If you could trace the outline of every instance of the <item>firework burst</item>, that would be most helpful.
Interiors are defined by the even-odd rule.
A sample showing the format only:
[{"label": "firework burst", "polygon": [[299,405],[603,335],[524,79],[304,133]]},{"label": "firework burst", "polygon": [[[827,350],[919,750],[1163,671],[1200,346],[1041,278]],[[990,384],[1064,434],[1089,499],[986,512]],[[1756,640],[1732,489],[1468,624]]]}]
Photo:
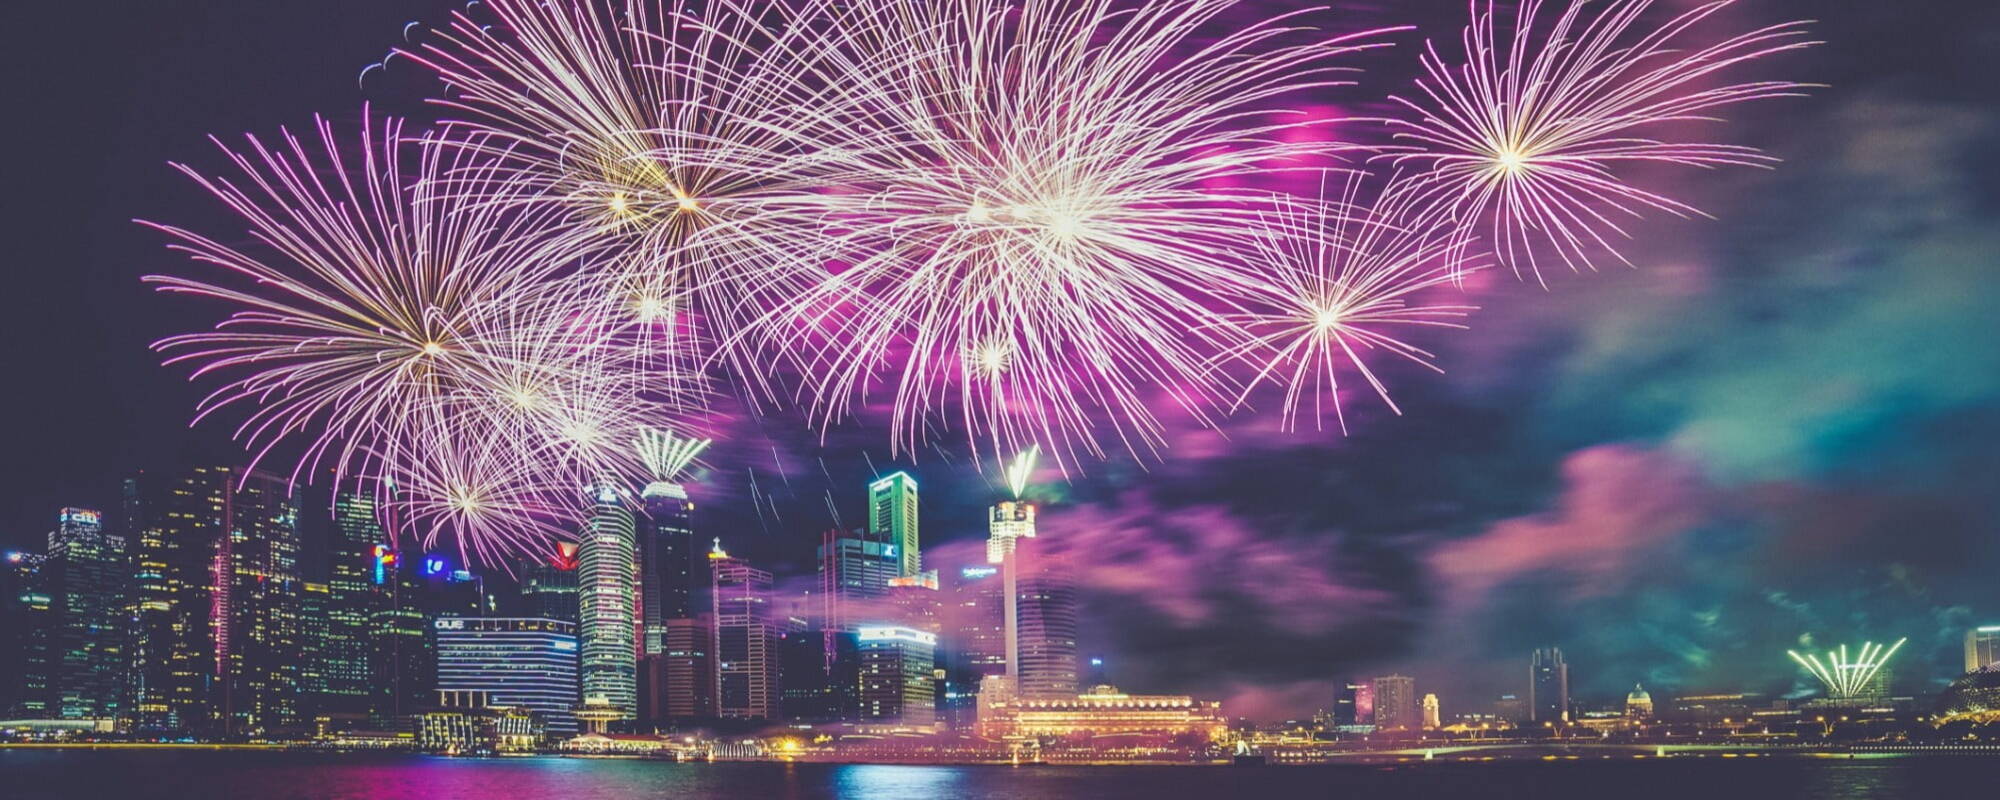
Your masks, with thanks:
[{"label": "firework burst", "polygon": [[891,442],[914,451],[937,425],[961,427],[977,449],[999,454],[1043,444],[1058,464],[1074,464],[1080,452],[1100,457],[1107,438],[1136,454],[1155,451],[1164,431],[1153,409],[1165,401],[1207,423],[1219,390],[1201,352],[1232,332],[1205,324],[1247,282],[1239,260],[1263,193],[1222,187],[1325,160],[1341,146],[1285,133],[1322,120],[1270,109],[1278,97],[1337,84],[1336,57],[1370,46],[1372,31],[1346,36],[1320,36],[1281,16],[1197,45],[1197,36],[1234,0],[1166,0],[1128,9],[1104,0],[1083,3],[901,0],[878,4],[879,13],[843,20],[835,38],[857,53],[890,52],[920,42],[905,69],[836,73],[861,116],[845,122],[856,139],[836,167],[849,192],[827,198],[827,217],[858,257],[814,290],[766,317],[820,329],[811,337],[779,324],[768,335],[805,365],[805,402],[819,425],[844,416],[880,381],[892,387]]},{"label": "firework burst", "polygon": [[1322,196],[1318,202],[1285,200],[1261,222],[1257,265],[1271,277],[1268,295],[1242,313],[1227,317],[1250,334],[1242,343],[1221,353],[1220,363],[1250,362],[1257,371],[1236,400],[1241,406],[1255,387],[1269,381],[1284,386],[1282,428],[1293,429],[1302,410],[1308,405],[1317,428],[1329,406],[1343,434],[1348,429],[1340,401],[1340,374],[1350,369],[1361,376],[1386,405],[1400,414],[1385,385],[1362,355],[1377,350],[1438,370],[1431,353],[1391,335],[1396,327],[1465,327],[1457,321],[1476,309],[1468,305],[1435,303],[1427,299],[1427,291],[1479,267],[1455,260],[1460,257],[1436,221],[1407,226],[1406,196],[1377,194],[1361,202],[1370,182],[1362,173],[1347,173],[1336,197]]},{"label": "firework burst", "polygon": [[1611,240],[1627,236],[1622,223],[1650,209],[1682,216],[1703,215],[1695,207],[1630,181],[1629,169],[1652,163],[1697,167],[1768,166],[1777,160],[1751,147],[1686,140],[1683,135],[1720,108],[1758,99],[1798,95],[1808,85],[1778,80],[1711,85],[1719,74],[1750,61],[1816,44],[1805,40],[1804,22],[1789,22],[1718,39],[1704,38],[1701,25],[1733,4],[1734,0],[1707,2],[1653,27],[1644,22],[1654,0],[1558,0],[1559,13],[1550,13],[1544,0],[1522,0],[1505,26],[1495,0],[1470,0],[1473,22],[1462,34],[1463,62],[1449,61],[1432,45],[1422,56],[1421,97],[1392,97],[1413,115],[1393,123],[1399,152],[1382,156],[1414,170],[1404,190],[1417,194],[1414,208],[1456,223],[1455,249],[1464,250],[1483,229],[1501,264],[1542,277],[1536,254],[1553,255],[1574,270],[1590,266],[1596,254],[1619,255]]}]

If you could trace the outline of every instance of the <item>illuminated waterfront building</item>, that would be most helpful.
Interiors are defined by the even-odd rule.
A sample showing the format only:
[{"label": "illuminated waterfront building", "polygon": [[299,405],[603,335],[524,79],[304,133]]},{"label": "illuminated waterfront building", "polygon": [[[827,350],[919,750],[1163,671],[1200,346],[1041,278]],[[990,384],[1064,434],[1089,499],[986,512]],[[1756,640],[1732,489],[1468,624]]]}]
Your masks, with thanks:
[{"label": "illuminated waterfront building", "polygon": [[363,713],[369,709],[373,683],[371,675],[371,627],[376,614],[386,609],[387,591],[376,579],[378,563],[376,547],[387,547],[388,537],[376,515],[378,510],[373,498],[350,491],[338,491],[332,497],[333,526],[328,539],[323,629],[319,646],[323,687],[317,700],[318,711],[338,713]]},{"label": "illuminated waterfront building", "polygon": [[707,570],[701,565],[692,526],[693,503],[681,483],[655,481],[644,488],[641,494],[641,513],[635,519],[636,538],[640,560],[640,607],[644,633],[643,653],[659,654],[665,649],[666,620],[692,618],[695,613],[695,602],[706,587],[699,584],[707,578]]},{"label": "illuminated waterfront building", "polygon": [[715,717],[713,645],[715,633],[706,618],[667,619],[662,652],[655,657],[660,703],[653,716],[653,720],[671,723],[684,723]]},{"label": "illuminated waterfront building", "polygon": [[1036,534],[1035,516],[1036,508],[1033,504],[1016,500],[1008,500],[996,504],[989,509],[988,537],[986,550],[988,563],[996,565],[1004,563],[1006,559],[1014,550],[1020,540],[1034,538]]},{"label": "illuminated waterfront building", "polygon": [[1421,704],[1422,710],[1422,727],[1426,730],[1434,730],[1442,727],[1440,701],[1436,694],[1428,693],[1423,696]]},{"label": "illuminated waterfront building", "polygon": [[779,682],[781,689],[780,714],[787,721],[814,723],[852,721],[859,716],[860,652],[855,633],[806,627],[781,633],[778,642]]},{"label": "illuminated waterfront building", "polygon": [[860,659],[859,680],[860,719],[864,721],[893,723],[918,727],[934,725],[936,693],[934,671],[937,636],[930,632],[904,626],[882,625],[862,625],[856,633]]},{"label": "illuminated waterfront building", "polygon": [[43,555],[11,550],[0,559],[0,715],[8,719],[38,719],[49,717],[48,676],[49,639],[51,632],[52,599],[42,586],[40,568],[44,560]]},{"label": "illuminated waterfront building", "polygon": [[1417,728],[1421,724],[1420,712],[1413,678],[1399,675],[1377,677],[1373,682],[1374,723],[1379,730],[1408,730]]},{"label": "illuminated waterfront building", "polygon": [[2000,625],[1985,625],[1968,630],[1964,638],[1964,666],[1966,672],[1973,672],[1991,665],[2000,664]]},{"label": "illuminated waterfront building", "polygon": [[100,511],[66,507],[58,513],[58,526],[47,535],[48,552],[40,568],[42,590],[50,599],[46,679],[50,717],[66,719],[110,719],[121,715],[127,665],[125,649],[129,633],[129,614],[126,603],[130,573],[125,540],[106,531]]},{"label": "illuminated waterfront building", "polygon": [[1208,739],[1220,738],[1229,729],[1219,703],[1196,700],[1188,696],[1128,695],[1111,686],[1097,686],[1087,693],[1065,697],[1007,697],[1002,692],[989,704],[982,689],[981,729],[1020,737],[1058,737],[1087,736],[1098,738],[1118,736],[1168,738],[1195,735]]},{"label": "illuminated waterfront building", "polygon": [[328,608],[330,589],[326,583],[302,581],[300,585],[300,655],[298,676],[300,699],[299,715],[302,722],[327,710],[327,650],[329,645]]},{"label": "illuminated waterfront building", "polygon": [[721,548],[718,540],[709,554],[714,615],[714,637],[711,652],[714,659],[716,712],[719,717],[737,719],[775,719],[778,715],[779,688],[777,684],[776,632],[771,615],[770,593],[772,574],[752,567],[745,560],[727,555]]},{"label": "illuminated waterfront building", "polygon": [[125,482],[124,499],[134,579],[130,607],[136,620],[127,677],[132,706],[128,715],[135,730],[147,733],[253,733],[295,721],[297,713],[297,668],[300,657],[296,516],[283,478],[205,466],[168,474],[141,473]]},{"label": "illuminated waterfront building", "polygon": [[624,499],[609,486],[593,489],[595,504],[580,538],[578,578],[579,594],[580,679],[583,705],[594,707],[598,719],[613,721],[635,718],[637,709],[637,600],[635,583],[637,572],[634,518]]},{"label": "illuminated waterfront building", "polygon": [[532,560],[520,566],[520,575],[521,613],[531,617],[576,622],[580,611],[578,591],[578,548],[574,543],[562,542],[557,544],[555,552],[543,559]]},{"label": "illuminated waterfront building", "polygon": [[369,714],[378,726],[396,725],[413,713],[434,705],[436,695],[437,657],[434,621],[441,618],[483,616],[489,610],[481,582],[465,571],[453,570],[445,555],[405,554],[379,544],[375,549],[371,580],[379,579],[382,601],[369,620],[370,677]]},{"label": "illuminated waterfront building", "polygon": [[547,734],[546,718],[531,709],[507,703],[501,698],[482,691],[440,691],[434,707],[412,716],[412,725],[416,747],[423,751],[448,754],[498,754],[535,752]]},{"label": "illuminated waterfront building", "polygon": [[1569,704],[1569,678],[1568,667],[1559,648],[1550,647],[1536,650],[1531,657],[1528,699],[1529,721],[1536,723],[1560,723],[1568,720]]},{"label": "illuminated waterfront building", "polygon": [[1065,560],[1024,544],[1007,560],[1017,577],[1015,591],[1010,595],[1014,608],[1009,664],[1015,680],[1015,690],[1021,697],[1065,697],[1078,693],[1077,592]]},{"label": "illuminated waterfront building", "polygon": [[873,540],[893,545],[898,562],[897,577],[917,576],[922,571],[918,527],[919,497],[917,483],[907,473],[899,471],[870,483],[868,491],[868,532]]},{"label": "illuminated waterfront building", "polygon": [[433,621],[437,651],[437,690],[444,693],[473,692],[483,693],[487,705],[525,709],[541,714],[549,731],[568,735],[578,730],[574,711],[579,697],[577,625],[564,620],[533,618],[441,617]]},{"label": "illuminated waterfront building", "polygon": [[1494,716],[1505,721],[1518,725],[1528,721],[1528,710],[1527,702],[1520,695],[1512,694],[1503,694],[1494,701]]},{"label": "illuminated waterfront building", "polygon": [[1651,696],[1641,685],[1635,684],[1635,688],[1627,697],[1625,708],[1626,717],[1635,721],[1644,721],[1651,720],[1655,714],[1655,708]]},{"label": "illuminated waterfront building", "polygon": [[899,546],[891,539],[862,529],[845,534],[835,528],[823,532],[818,554],[818,576],[821,626],[830,631],[852,631],[859,620],[878,618],[890,581],[899,577],[902,561]]},{"label": "illuminated waterfront building", "polygon": [[981,564],[961,568],[952,586],[945,616],[948,624],[947,675],[942,706],[948,722],[959,728],[969,728],[976,717],[976,696],[984,677],[1007,674],[1007,638],[1004,583],[999,567]]},{"label": "illuminated waterfront building", "polygon": [[1350,679],[1342,682],[1336,690],[1331,713],[1331,723],[1337,727],[1349,727],[1361,724],[1358,705],[1359,694],[1366,685]]}]

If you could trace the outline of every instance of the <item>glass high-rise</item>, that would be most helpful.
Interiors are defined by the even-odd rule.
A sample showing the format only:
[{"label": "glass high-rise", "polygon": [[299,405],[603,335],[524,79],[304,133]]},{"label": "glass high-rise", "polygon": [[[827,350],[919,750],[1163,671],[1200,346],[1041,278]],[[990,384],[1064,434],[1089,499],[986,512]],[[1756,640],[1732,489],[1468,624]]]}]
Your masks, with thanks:
[{"label": "glass high-rise", "polygon": [[125,540],[106,531],[100,511],[66,507],[58,513],[58,526],[49,533],[47,557],[41,565],[42,587],[51,601],[47,662],[48,715],[66,719],[109,719],[119,716],[125,688],[126,644],[130,632],[126,598],[130,573]]},{"label": "glass high-rise", "polygon": [[880,626],[862,625],[857,633],[860,663],[860,684],[859,697],[862,720],[925,727],[935,723],[935,684],[934,671],[937,637],[932,633],[903,626]]},{"label": "glass high-rise", "polygon": [[709,555],[714,616],[714,642],[711,652],[715,662],[717,715],[724,718],[747,719],[777,719],[779,696],[776,641],[770,597],[772,575],[724,552],[718,543]]},{"label": "glass high-rise", "polygon": [[682,484],[661,481],[649,484],[641,493],[642,512],[635,520],[636,537],[640,560],[640,605],[644,628],[643,652],[650,655],[664,652],[667,620],[692,618],[708,571],[699,562],[692,524],[693,503]]},{"label": "glass high-rise", "polygon": [[575,543],[558,543],[556,553],[545,560],[532,560],[521,565],[519,583],[522,614],[533,617],[577,622],[579,611],[578,580],[578,552]]},{"label": "glass high-rise", "polygon": [[1418,728],[1422,721],[1420,714],[1419,703],[1414,687],[1414,679],[1408,676],[1391,675],[1376,678],[1373,682],[1373,697],[1374,725],[1381,730],[1409,730]]},{"label": "glass high-rise", "polygon": [[48,674],[49,639],[52,627],[52,599],[43,587],[40,568],[44,560],[43,555],[10,550],[0,562],[0,714],[10,719],[49,717]]},{"label": "glass high-rise", "polygon": [[437,645],[437,689],[442,692],[483,692],[491,705],[524,708],[544,715],[548,731],[567,734],[577,731],[575,712],[579,689],[577,624],[562,620],[533,618],[440,617],[433,622]]},{"label": "glass high-rise", "polygon": [[891,540],[861,529],[845,533],[835,528],[823,532],[817,555],[821,626],[830,631],[852,631],[855,623],[875,617],[891,581],[900,577],[901,561],[897,547]]},{"label": "glass high-rise", "polygon": [[1559,648],[1549,647],[1535,650],[1531,657],[1529,690],[1527,700],[1531,723],[1560,723],[1568,721],[1569,703],[1569,678],[1568,667]]},{"label": "glass high-rise", "polygon": [[918,525],[919,500],[917,483],[906,473],[900,471],[874,481],[869,487],[868,528],[871,537],[894,548],[890,554],[898,560],[898,577],[912,577],[922,571]]},{"label": "glass high-rise", "polygon": [[604,719],[632,719],[637,713],[637,554],[634,516],[624,497],[612,487],[594,488],[594,507],[580,538],[578,572],[580,675],[583,704],[595,707]]},{"label": "glass high-rise", "polygon": [[377,562],[376,547],[387,548],[389,539],[377,517],[377,507],[373,498],[350,491],[339,491],[332,498],[333,525],[327,543],[327,576],[325,596],[321,599],[325,612],[320,668],[325,686],[319,701],[321,711],[340,713],[361,713],[368,710],[372,683],[370,668],[370,632],[373,616],[384,610],[388,588],[376,581]]}]

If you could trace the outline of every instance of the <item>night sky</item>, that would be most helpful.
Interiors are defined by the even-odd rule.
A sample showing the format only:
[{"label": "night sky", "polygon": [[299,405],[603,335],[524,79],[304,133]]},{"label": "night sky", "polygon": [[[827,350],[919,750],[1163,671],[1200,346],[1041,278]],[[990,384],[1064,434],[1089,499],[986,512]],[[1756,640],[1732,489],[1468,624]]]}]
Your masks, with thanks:
[{"label": "night sky", "polygon": [[[1740,28],[1811,16],[1824,47],[1760,66],[1768,76],[1830,84],[1809,97],[1739,108],[1718,139],[1756,145],[1786,160],[1776,171],[1666,172],[1658,181],[1719,220],[1654,219],[1633,227],[1632,268],[1554,277],[1548,290],[1507,278],[1475,283],[1473,330],[1426,338],[1448,375],[1390,368],[1402,417],[1358,396],[1354,435],[1278,433],[1273,414],[1175,434],[1165,462],[1088,464],[1088,475],[1040,475],[1044,533],[1088,564],[1084,652],[1109,659],[1113,679],[1133,691],[1185,691],[1225,700],[1232,712],[1276,717],[1326,706],[1335,679],[1402,671],[1442,697],[1447,717],[1521,687],[1532,647],[1561,645],[1585,701],[1618,699],[1637,681],[1659,691],[1741,688],[1782,694],[1807,690],[1783,649],[1910,636],[1896,676],[1902,690],[1930,691],[1956,673],[1964,627],[2000,621],[2000,154],[2000,8],[1990,3],[1882,3],[1745,0],[1733,12]],[[147,349],[154,338],[211,324],[215,309],[150,293],[138,276],[188,267],[131,218],[165,219],[202,231],[240,231],[166,161],[222,165],[207,137],[360,117],[361,104],[420,115],[427,83],[406,63],[357,85],[356,74],[399,42],[406,21],[439,18],[450,2],[152,0],[84,11],[73,4],[11,2],[0,14],[7,87],[5,240],[9,293],[4,324],[10,417],[0,474],[0,544],[36,546],[62,504],[113,505],[117,478],[135,467],[241,459],[223,426],[185,427],[199,392]],[[701,483],[702,525],[753,558],[802,574],[832,498],[846,525],[858,522],[865,478],[889,467],[883,432],[861,423],[833,431],[826,446],[784,414],[739,424]],[[969,558],[995,485],[942,451],[905,465],[923,480],[928,564],[949,567]],[[1324,13],[1324,25],[1416,23],[1375,71],[1328,102],[1363,108],[1401,90],[1423,36],[1455,41],[1462,0],[1413,0]]]}]

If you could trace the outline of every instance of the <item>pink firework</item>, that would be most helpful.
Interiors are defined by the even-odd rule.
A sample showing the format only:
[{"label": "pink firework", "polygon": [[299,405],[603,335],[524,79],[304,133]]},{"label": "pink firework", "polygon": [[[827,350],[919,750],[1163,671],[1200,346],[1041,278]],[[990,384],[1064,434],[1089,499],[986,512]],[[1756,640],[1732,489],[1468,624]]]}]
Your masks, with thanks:
[{"label": "pink firework", "polygon": [[1256,301],[1228,319],[1249,333],[1247,340],[1221,354],[1220,363],[1247,362],[1256,372],[1237,400],[1240,407],[1255,387],[1268,382],[1283,386],[1282,428],[1293,429],[1302,411],[1310,411],[1316,428],[1330,409],[1343,433],[1348,430],[1340,399],[1342,373],[1358,375],[1394,412],[1401,413],[1364,354],[1377,351],[1437,370],[1431,353],[1397,337],[1396,330],[1427,327],[1464,328],[1459,320],[1475,310],[1473,306],[1432,301],[1433,290],[1480,265],[1460,262],[1443,225],[1436,220],[1409,225],[1404,195],[1368,193],[1370,181],[1361,173],[1348,173],[1336,194],[1315,202],[1287,199],[1261,222],[1256,268],[1271,278]]},{"label": "pink firework", "polygon": [[1620,257],[1611,240],[1627,235],[1620,223],[1650,209],[1686,216],[1703,213],[1683,202],[1632,183],[1625,170],[1647,164],[1767,166],[1777,160],[1750,147],[1679,138],[1718,109],[1751,100],[1798,95],[1807,85],[1780,80],[1716,84],[1721,73],[1770,55],[1811,46],[1801,22],[1789,22],[1721,38],[1704,36],[1704,23],[1732,5],[1734,0],[1709,1],[1655,26],[1644,22],[1654,0],[1559,0],[1560,13],[1547,13],[1545,0],[1523,0],[1503,26],[1495,0],[1471,0],[1473,23],[1463,31],[1463,61],[1448,60],[1431,45],[1421,60],[1428,78],[1417,81],[1422,97],[1394,97],[1412,116],[1392,122],[1399,147],[1383,157],[1413,171],[1401,190],[1416,194],[1415,209],[1456,223],[1455,248],[1462,250],[1484,230],[1500,263],[1541,276],[1536,255],[1551,253],[1573,269],[1591,266],[1595,253]]}]

